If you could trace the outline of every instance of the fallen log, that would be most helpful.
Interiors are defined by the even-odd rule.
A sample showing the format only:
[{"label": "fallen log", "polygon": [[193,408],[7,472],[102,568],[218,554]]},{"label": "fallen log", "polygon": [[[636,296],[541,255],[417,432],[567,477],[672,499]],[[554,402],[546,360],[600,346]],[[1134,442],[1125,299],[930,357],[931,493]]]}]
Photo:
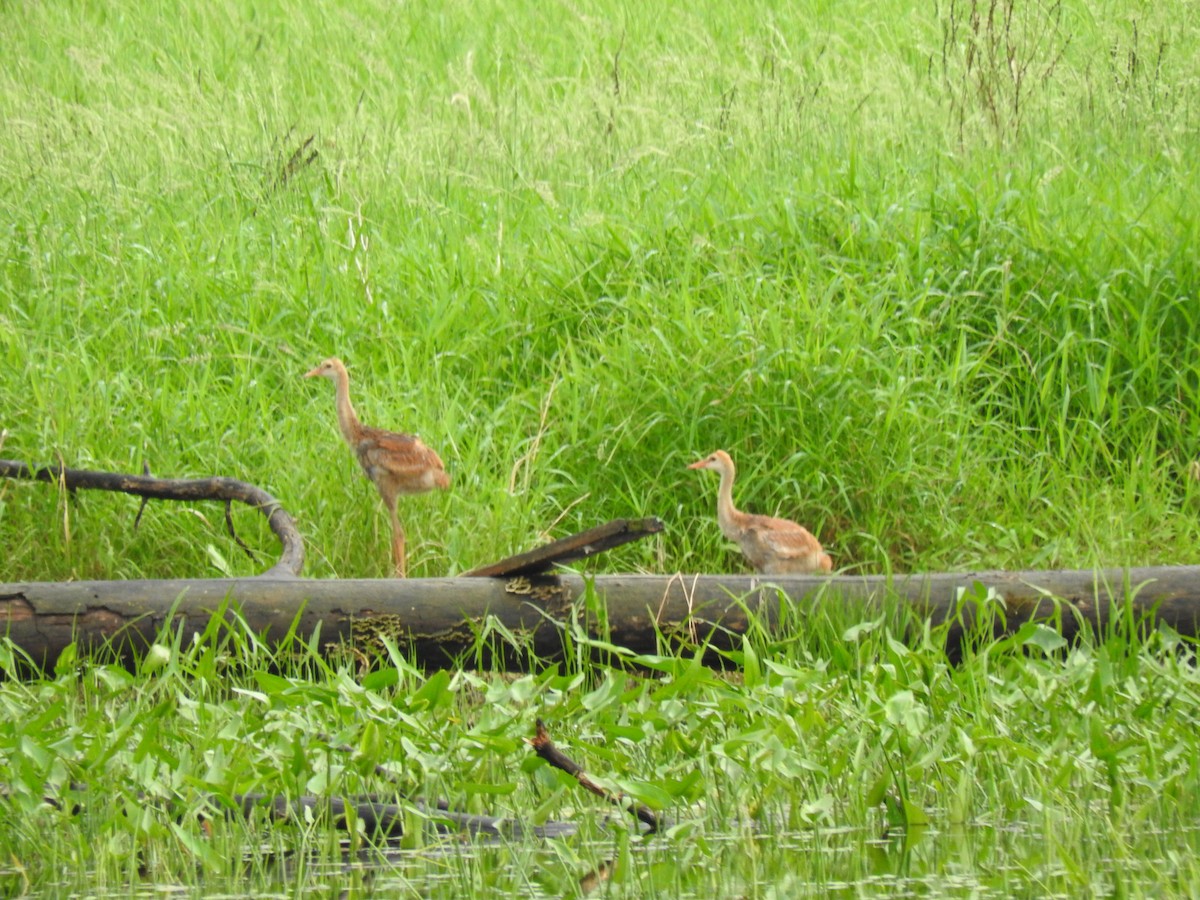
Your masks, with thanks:
[{"label": "fallen log", "polygon": [[1048,619],[1061,611],[1061,632],[1070,639],[1086,624],[1101,629],[1128,616],[1163,622],[1184,635],[1197,635],[1200,622],[1200,566],[1169,566],[1131,569],[918,574],[894,576],[602,575],[586,578],[572,573],[496,578],[333,580],[258,577],[229,579],[0,583],[0,628],[38,666],[50,665],[73,640],[84,653],[106,645],[125,654],[141,652],[169,626],[184,631],[184,647],[207,628],[214,613],[272,643],[294,633],[304,639],[319,630],[325,649],[349,645],[369,653],[387,638],[428,667],[450,666],[478,645],[477,635],[495,623],[497,632],[516,637],[520,647],[496,639],[487,659],[471,658],[476,664],[523,668],[535,657],[544,661],[562,656],[565,629],[574,628],[636,653],[657,653],[659,635],[687,643],[708,639],[715,649],[735,648],[753,620],[772,627],[788,604],[834,603],[857,606],[868,616],[893,597],[935,625],[950,621],[972,629],[976,605],[969,598],[988,595],[1003,601],[1004,618],[995,631],[1011,631],[1031,618]]}]

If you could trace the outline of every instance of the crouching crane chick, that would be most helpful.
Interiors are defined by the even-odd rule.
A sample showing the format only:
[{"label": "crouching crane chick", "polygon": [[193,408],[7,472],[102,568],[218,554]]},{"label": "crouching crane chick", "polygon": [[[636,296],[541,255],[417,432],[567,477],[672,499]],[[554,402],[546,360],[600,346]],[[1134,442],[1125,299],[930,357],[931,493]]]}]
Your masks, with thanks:
[{"label": "crouching crane chick", "polygon": [[305,378],[324,377],[331,379],[335,385],[335,404],[339,428],[346,442],[354,452],[365,474],[375,485],[389,513],[393,533],[392,547],[396,578],[406,575],[405,534],[396,510],[397,498],[402,494],[423,493],[435,488],[444,489],[449,486],[449,479],[440,458],[415,435],[393,432],[363,425],[357,417],[350,400],[348,372],[341,360],[333,356],[305,374]]},{"label": "crouching crane chick", "polygon": [[723,450],[717,450],[709,456],[689,465],[688,469],[709,469],[720,473],[717,509],[718,522],[724,535],[739,545],[743,553],[757,571],[766,574],[807,574],[832,571],[831,559],[819,542],[806,528],[790,520],[742,512],[735,507],[732,498],[732,490],[736,469],[731,457]]}]

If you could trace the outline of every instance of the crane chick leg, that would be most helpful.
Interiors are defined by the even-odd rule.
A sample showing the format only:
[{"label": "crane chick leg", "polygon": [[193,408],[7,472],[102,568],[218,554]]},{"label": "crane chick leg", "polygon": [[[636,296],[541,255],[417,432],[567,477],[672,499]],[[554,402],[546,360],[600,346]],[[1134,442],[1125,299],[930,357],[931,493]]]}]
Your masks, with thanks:
[{"label": "crane chick leg", "polygon": [[398,578],[406,578],[406,556],[405,533],[394,507],[391,507],[391,521],[393,533],[392,542],[393,559],[395,567],[394,576]]}]

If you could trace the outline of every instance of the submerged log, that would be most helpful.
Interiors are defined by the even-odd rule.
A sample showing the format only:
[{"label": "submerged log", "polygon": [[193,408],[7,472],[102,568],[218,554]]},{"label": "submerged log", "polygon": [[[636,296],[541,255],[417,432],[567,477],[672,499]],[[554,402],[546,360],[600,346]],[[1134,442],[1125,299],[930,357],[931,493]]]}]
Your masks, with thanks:
[{"label": "submerged log", "polygon": [[389,640],[427,666],[451,665],[478,646],[477,635],[492,629],[486,658],[471,657],[472,664],[524,668],[533,656],[545,660],[562,656],[565,634],[571,627],[639,654],[657,652],[660,637],[685,642],[709,640],[715,649],[735,648],[753,620],[771,627],[790,604],[809,611],[820,604],[850,605],[871,616],[891,597],[910,606],[914,614],[936,625],[949,621],[970,631],[976,606],[971,597],[992,596],[1003,601],[1004,618],[995,631],[1012,630],[1032,618],[1060,617],[1054,624],[1069,639],[1086,623],[1100,629],[1127,618],[1163,622],[1184,635],[1197,635],[1200,622],[1200,566],[1114,569],[874,576],[599,575],[588,579],[574,574],[481,578],[333,580],[258,577],[238,579],[0,583],[0,627],[37,667],[52,663],[72,640],[82,652],[107,645],[124,654],[141,652],[169,626],[183,630],[184,647],[219,613],[232,626],[274,643],[294,634],[305,640],[318,631],[323,649],[350,645],[367,654]]},{"label": "submerged log", "polygon": [[[201,818],[208,822],[222,812],[250,816],[262,809],[275,820],[308,823],[308,817],[325,817],[336,829],[351,830],[354,819],[362,823],[365,833],[376,839],[393,840],[405,835],[405,819],[413,813],[437,835],[464,833],[480,836],[518,840],[526,836],[545,838],[569,837],[577,833],[578,827],[574,822],[546,822],[542,824],[526,825],[515,819],[453,810],[447,801],[428,802],[420,798],[408,801],[398,791],[388,794],[368,794],[345,797],[308,795],[292,796],[257,792],[231,795],[228,799],[212,795],[207,798],[208,810],[201,813]],[[41,799],[45,805],[75,816],[83,812],[89,799],[87,783],[69,784],[69,794],[63,798],[48,794]],[[172,803],[161,798],[138,794],[145,805],[164,805],[172,815],[179,812]],[[0,784],[0,797],[11,792],[10,785]],[[108,802],[108,798],[101,796],[98,805]]]}]

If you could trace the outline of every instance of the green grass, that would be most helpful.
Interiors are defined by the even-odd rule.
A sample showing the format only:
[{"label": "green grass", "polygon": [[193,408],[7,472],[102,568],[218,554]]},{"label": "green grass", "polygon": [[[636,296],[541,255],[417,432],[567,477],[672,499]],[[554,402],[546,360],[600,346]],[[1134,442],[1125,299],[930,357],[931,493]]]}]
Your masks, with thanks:
[{"label": "green grass", "polygon": [[[411,576],[450,575],[614,517],[660,515],[666,532],[588,564],[593,571],[724,571],[743,566],[716,529],[713,484],[684,465],[721,446],[739,462],[739,503],[804,521],[847,573],[1200,563],[1199,486],[1187,472],[1200,453],[1198,327],[1197,31],[1185,4],[996,4],[999,17],[970,19],[971,2],[914,11],[901,4],[578,5],[346,2],[329,9],[229,0],[196,7],[8,3],[0,8],[0,456],[182,478],[222,474],[263,486],[299,520],[314,578],[387,576],[388,520],[335,429],[331,390],[300,375],[331,353],[346,359],[363,421],[417,432],[446,459],[452,490],[403,500]],[[998,867],[999,891],[1076,893],[1092,874],[1133,893],[1159,875],[1187,894],[1200,877],[1179,846],[1195,847],[1195,676],[1161,637],[1101,636],[1064,657],[1003,648],[950,670],[934,648],[844,635],[856,622],[758,647],[757,674],[732,683],[674,669],[655,679],[600,665],[532,675],[511,685],[457,672],[434,709],[412,709],[411,693],[428,680],[397,665],[397,683],[360,690],[352,670],[282,667],[235,639],[227,668],[196,647],[177,647],[164,670],[127,677],[101,663],[3,687],[5,812],[35,856],[4,842],[11,883],[49,889],[56,877],[120,886],[143,879],[275,878],[254,825],[201,839],[191,816],[157,815],[135,799],[138,789],[194,806],[205,792],[301,791],[335,755],[288,736],[326,734],[356,745],[373,726],[388,737],[367,759],[403,760],[405,786],[484,806],[593,820],[597,811],[543,771],[516,775],[535,714],[610,770],[666,790],[698,770],[720,800],[696,813],[696,787],[671,795],[688,835],[633,851],[607,833],[611,853],[631,853],[637,884],[716,896],[951,871],[942,840],[879,847],[881,773],[906,771],[913,800],[943,832],[962,823],[1031,827],[1045,840],[1025,870]],[[225,532],[220,507],[153,503],[135,532],[136,499],[0,483],[0,580],[198,576],[260,571]],[[417,883],[436,870],[449,891],[527,890],[531,871],[549,872],[551,894],[602,855],[580,842],[419,856],[397,868]],[[76,820],[38,806],[43,788],[80,776],[113,799]],[[767,837],[778,820],[829,850],[797,861]],[[253,511],[234,511],[239,534],[268,555],[274,539]],[[299,828],[267,843],[333,853],[325,830]],[[357,790],[360,774],[338,772],[337,790]],[[251,876],[228,863],[250,855]]]},{"label": "green grass", "polygon": [[[809,522],[848,570],[1195,562],[1194,496],[1182,473],[1196,454],[1196,170],[1190,158],[1196,61],[1181,50],[1191,32],[1166,9],[1101,21],[1073,7],[1063,34],[1023,9],[1043,38],[1020,53],[1061,57],[1051,77],[1022,87],[1021,127],[993,125],[986,102],[962,91],[968,41],[943,49],[951,12],[891,20],[869,3],[827,10],[647,11],[484,9],[355,4],[324,14],[229,4],[201,13],[14,8],[5,38],[3,175],[3,405],[7,456],[177,476],[229,474],[263,485],[302,520],[314,576],[386,575],[386,519],[334,430],[329,388],[298,377],[333,352],[347,359],[364,420],[418,431],[448,460],[454,491],[403,503],[414,536],[413,575],[453,573],[613,516],[660,514],[670,526],[661,544],[619,553],[614,564],[660,571],[732,565],[712,524],[713,490],[682,465],[720,445],[740,461],[742,504]],[[71,509],[45,488],[5,485],[1,522],[13,579],[210,573],[209,542],[239,571],[254,571],[208,512],[158,509],[130,534],[131,502],[88,497]]]}]

